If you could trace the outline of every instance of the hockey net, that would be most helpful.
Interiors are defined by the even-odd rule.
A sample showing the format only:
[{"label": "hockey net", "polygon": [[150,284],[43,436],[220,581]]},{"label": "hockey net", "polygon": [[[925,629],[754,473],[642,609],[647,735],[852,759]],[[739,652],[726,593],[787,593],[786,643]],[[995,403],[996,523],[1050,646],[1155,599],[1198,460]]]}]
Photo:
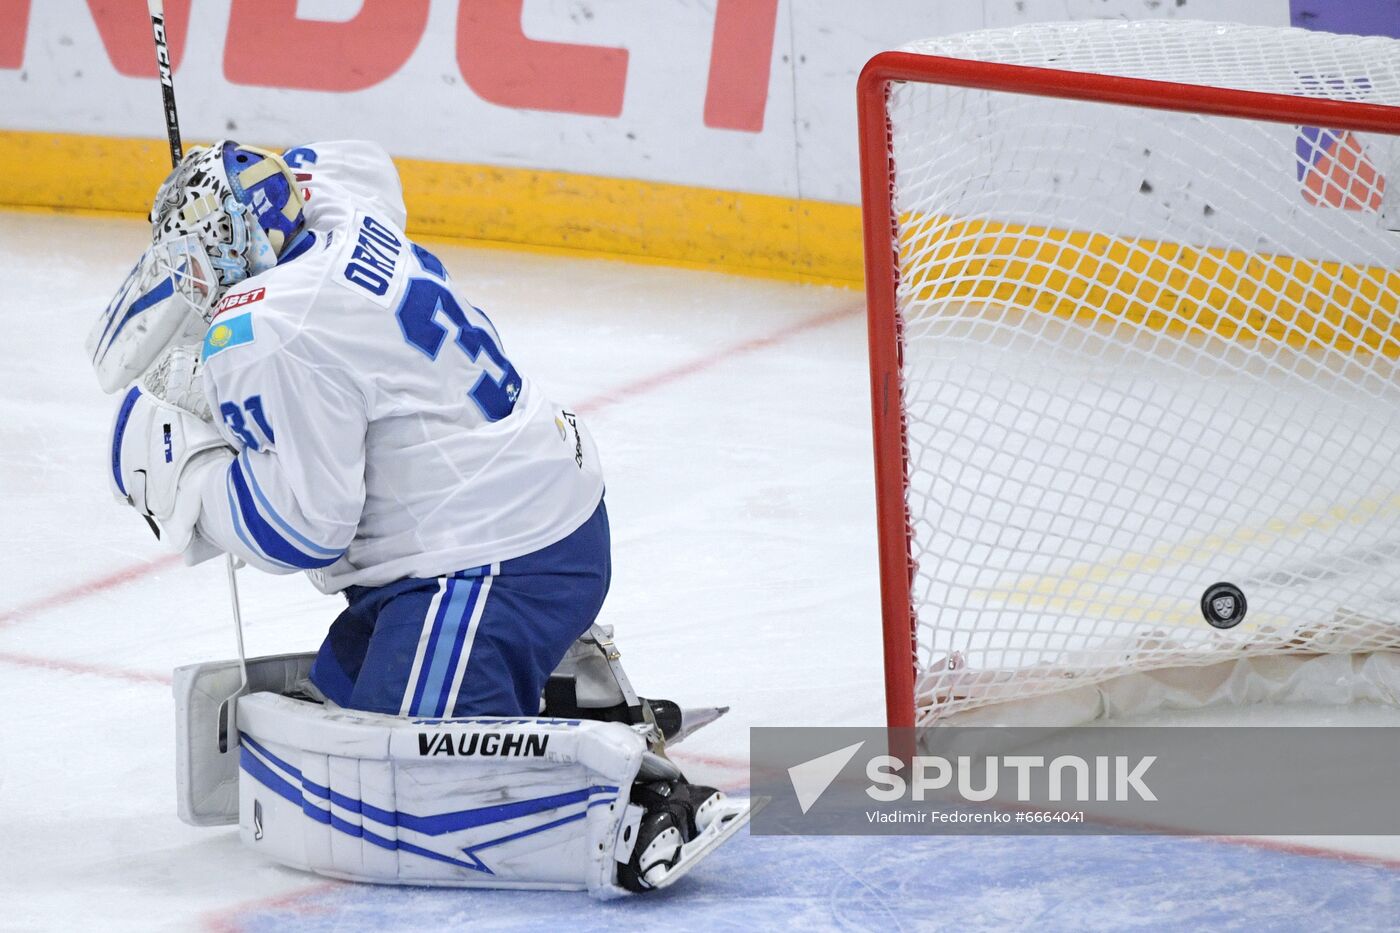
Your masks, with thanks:
[{"label": "hockey net", "polygon": [[[930,40],[873,58],[860,79],[862,159],[889,722],[1080,720],[1136,706],[1148,693],[1167,705],[1297,697],[1298,666],[1313,663],[1316,682],[1342,700],[1400,698],[1400,578],[1400,98],[1400,40],[1180,21],[1022,26]],[[1202,596],[1221,581],[1238,588],[1248,607],[1229,629],[1206,624]]]}]

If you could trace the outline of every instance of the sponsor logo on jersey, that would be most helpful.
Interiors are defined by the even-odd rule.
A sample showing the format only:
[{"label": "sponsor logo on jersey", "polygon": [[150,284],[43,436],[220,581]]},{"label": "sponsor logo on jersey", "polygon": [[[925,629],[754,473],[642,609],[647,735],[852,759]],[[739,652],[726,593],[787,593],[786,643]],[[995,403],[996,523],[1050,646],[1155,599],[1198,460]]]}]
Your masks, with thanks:
[{"label": "sponsor logo on jersey", "polygon": [[[580,434],[578,426],[577,417],[574,413],[561,409],[560,414],[572,430],[574,439],[574,457],[577,467],[582,469],[584,459]],[[563,431],[563,426],[559,425],[561,432],[561,439],[568,440]],[[558,417],[555,424],[559,424]]]},{"label": "sponsor logo on jersey", "polygon": [[260,287],[248,291],[226,296],[218,302],[211,320],[217,318],[226,311],[262,300],[265,296],[266,288]]},{"label": "sponsor logo on jersey", "polygon": [[205,339],[202,356],[206,360],[215,354],[232,347],[253,342],[254,333],[251,313],[245,313],[215,324],[208,332]]},{"label": "sponsor logo on jersey", "polygon": [[490,732],[486,733],[418,733],[419,756],[429,757],[441,755],[452,756],[521,757],[544,757],[549,739],[547,734],[533,733]]}]

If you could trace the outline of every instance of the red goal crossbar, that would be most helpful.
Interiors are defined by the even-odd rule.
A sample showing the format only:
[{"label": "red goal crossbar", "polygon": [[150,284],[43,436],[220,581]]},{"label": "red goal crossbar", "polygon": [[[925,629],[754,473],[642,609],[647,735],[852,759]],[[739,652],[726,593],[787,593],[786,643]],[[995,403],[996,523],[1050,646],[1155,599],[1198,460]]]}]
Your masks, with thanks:
[{"label": "red goal crossbar", "polygon": [[917,618],[910,594],[915,570],[911,554],[912,526],[906,503],[907,431],[902,401],[902,335],[895,295],[899,279],[898,232],[893,193],[895,167],[886,104],[890,82],[932,83],[986,90],[1335,129],[1400,135],[1400,107],[1286,95],[898,52],[883,52],[871,59],[860,74],[857,90],[873,430],[874,442],[887,719],[889,727],[914,726]]}]

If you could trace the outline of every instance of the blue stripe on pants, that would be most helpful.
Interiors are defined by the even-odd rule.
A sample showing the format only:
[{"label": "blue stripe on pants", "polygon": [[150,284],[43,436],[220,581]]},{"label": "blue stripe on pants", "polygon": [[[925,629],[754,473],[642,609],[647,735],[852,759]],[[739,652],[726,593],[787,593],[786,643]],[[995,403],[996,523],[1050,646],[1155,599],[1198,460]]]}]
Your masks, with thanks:
[{"label": "blue stripe on pants", "polygon": [[419,716],[426,681],[438,652],[439,642],[441,638],[445,621],[458,594],[457,582],[455,578],[447,578],[436,614],[430,622],[425,618],[424,625],[430,627],[427,633],[428,641],[424,654],[421,670],[415,683],[407,685],[414,691],[409,706],[409,711]]},{"label": "blue stripe on pants", "polygon": [[454,674],[482,586],[482,577],[469,582],[453,578],[449,579],[422,663],[409,711],[414,716],[442,716]]}]

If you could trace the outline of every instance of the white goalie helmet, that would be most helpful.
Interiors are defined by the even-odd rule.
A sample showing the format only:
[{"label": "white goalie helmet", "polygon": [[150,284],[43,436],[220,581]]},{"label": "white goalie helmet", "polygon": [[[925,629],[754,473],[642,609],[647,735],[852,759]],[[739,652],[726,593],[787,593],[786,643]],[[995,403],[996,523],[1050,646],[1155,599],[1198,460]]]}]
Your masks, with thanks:
[{"label": "white goalie helmet", "polygon": [[274,267],[283,251],[303,229],[303,199],[293,172],[276,153],[224,140],[211,146],[193,148],[160,186],[150,213],[154,240],[89,333],[86,346],[103,391],[115,392],[139,376],[170,346],[200,341],[218,301],[230,286]]}]

